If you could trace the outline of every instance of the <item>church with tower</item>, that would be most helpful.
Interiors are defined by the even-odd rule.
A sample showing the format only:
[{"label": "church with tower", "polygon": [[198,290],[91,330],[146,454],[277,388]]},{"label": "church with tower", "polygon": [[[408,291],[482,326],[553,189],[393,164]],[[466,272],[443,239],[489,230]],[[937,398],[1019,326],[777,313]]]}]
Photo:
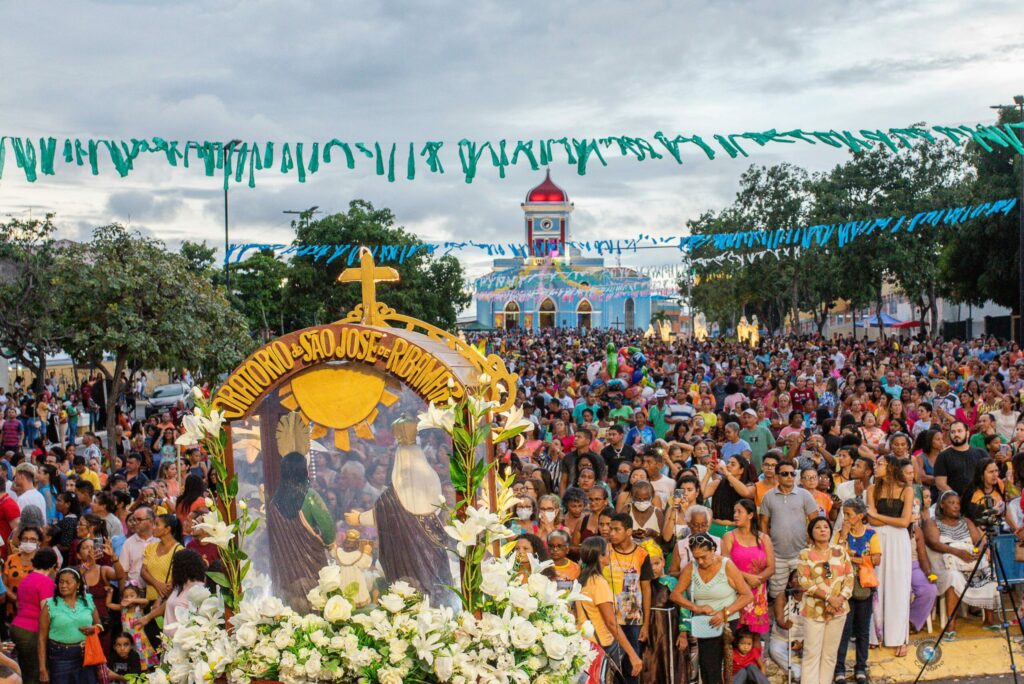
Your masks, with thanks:
[{"label": "church with tower", "polygon": [[476,280],[476,298],[477,324],[485,328],[540,330],[552,328],[608,328],[622,330],[647,329],[651,321],[652,307],[651,280],[633,269],[619,266],[606,266],[604,257],[583,254],[572,242],[571,217],[574,207],[566,192],[552,182],[549,170],[544,181],[529,191],[522,205],[526,255],[493,260],[492,272]]}]

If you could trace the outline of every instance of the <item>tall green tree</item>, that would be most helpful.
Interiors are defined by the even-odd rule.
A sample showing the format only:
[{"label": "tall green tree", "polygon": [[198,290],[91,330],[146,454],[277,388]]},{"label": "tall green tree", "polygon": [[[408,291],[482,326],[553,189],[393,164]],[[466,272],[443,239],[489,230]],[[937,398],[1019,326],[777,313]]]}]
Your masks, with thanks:
[{"label": "tall green tree", "polygon": [[216,248],[208,246],[205,240],[200,243],[184,240],[179,249],[180,256],[185,260],[188,267],[194,274],[203,276],[210,277],[216,272],[213,267],[216,255]]},{"label": "tall green tree", "polygon": [[231,302],[245,316],[250,330],[255,332],[260,339],[267,341],[276,336],[285,334],[285,290],[289,282],[289,265],[276,257],[272,250],[264,250],[229,266],[231,278]]},{"label": "tall green tree", "polygon": [[47,214],[44,219],[21,220],[16,218],[0,225],[0,354],[25,366],[33,372],[36,391],[42,390],[47,368],[47,354],[58,353],[70,332],[59,324],[59,312],[69,304],[63,290],[64,283],[58,276],[60,264],[66,259],[64,246],[53,238],[56,230],[52,214]]},{"label": "tall green tree", "polygon": [[[400,282],[381,284],[377,297],[398,311],[448,330],[454,330],[458,312],[470,303],[472,297],[464,288],[464,270],[453,255],[436,257],[421,249],[401,263],[387,262],[400,274]],[[341,271],[348,267],[347,256],[339,258],[328,264],[324,258],[316,262],[312,256],[297,256],[292,259],[287,274],[288,282],[284,292],[284,316],[287,329],[301,328],[336,320],[361,301],[359,287],[336,282]],[[413,246],[424,244],[396,223],[393,213],[387,208],[376,208],[366,200],[352,200],[347,212],[334,214],[313,221],[312,212],[306,212],[294,224],[297,244],[336,244]]]},{"label": "tall green tree", "polygon": [[[980,217],[955,228],[944,247],[940,265],[942,278],[956,301],[978,304],[991,300],[1018,313],[1019,243],[1019,214],[1024,208],[1018,203],[1016,210],[1008,215],[999,214]],[[993,151],[985,151],[972,141],[966,147],[967,158],[975,172],[975,179],[970,185],[970,203],[980,203],[1020,196],[1021,178],[1024,157],[1010,148],[994,147]],[[1007,107],[1000,110],[997,124],[1021,122],[1019,109]]]},{"label": "tall green tree", "polygon": [[[63,307],[60,322],[70,334],[63,347],[76,359],[91,363],[103,373],[111,389],[106,398],[107,433],[113,436],[116,400],[123,389],[122,376],[131,367],[191,368],[208,379],[235,366],[253,346],[244,319],[213,286],[209,279],[196,274],[182,256],[168,252],[162,242],[133,233],[116,224],[95,229],[91,242],[75,245],[58,273],[67,301],[75,304]],[[113,356],[113,370],[108,369],[102,362],[106,354]]]}]

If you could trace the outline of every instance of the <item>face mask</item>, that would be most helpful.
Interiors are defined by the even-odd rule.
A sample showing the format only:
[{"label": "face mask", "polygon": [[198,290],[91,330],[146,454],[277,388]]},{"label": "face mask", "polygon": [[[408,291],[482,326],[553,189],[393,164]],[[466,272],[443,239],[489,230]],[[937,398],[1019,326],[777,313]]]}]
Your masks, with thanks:
[{"label": "face mask", "polygon": [[24,553],[32,553],[36,551],[39,545],[35,542],[24,542],[19,545],[19,550]]},{"label": "face mask", "polygon": [[543,511],[539,514],[544,522],[551,523],[555,520],[556,515],[556,511]]},{"label": "face mask", "polygon": [[651,501],[638,501],[633,504],[635,509],[641,512],[647,511],[651,507],[652,503]]},{"label": "face mask", "polygon": [[616,478],[619,483],[623,484],[627,483],[629,479],[630,473],[626,472],[621,472],[616,474]]},{"label": "face mask", "polygon": [[532,513],[532,508],[528,507],[521,507],[516,509],[517,516],[521,520],[527,520],[531,517]]}]

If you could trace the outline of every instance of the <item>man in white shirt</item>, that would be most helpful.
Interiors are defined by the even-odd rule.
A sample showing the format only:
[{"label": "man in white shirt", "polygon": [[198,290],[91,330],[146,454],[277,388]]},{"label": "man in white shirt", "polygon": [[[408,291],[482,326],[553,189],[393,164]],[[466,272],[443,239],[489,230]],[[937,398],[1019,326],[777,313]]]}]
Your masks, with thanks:
[{"label": "man in white shirt", "polygon": [[850,454],[854,459],[851,469],[851,478],[835,487],[835,493],[840,501],[840,511],[835,523],[836,535],[843,525],[844,517],[842,503],[849,499],[858,498],[867,503],[867,491],[871,484],[873,476],[874,464],[871,458],[865,454],[859,454],[856,447],[849,446],[843,448],[848,450]]},{"label": "man in white shirt", "polygon": [[135,530],[124,542],[119,557],[120,563],[127,573],[130,581],[141,582],[140,576],[143,565],[144,552],[146,547],[159,541],[153,534],[154,511],[147,507],[140,507],[126,519],[130,531]]},{"label": "man in white shirt", "polygon": [[42,514],[44,522],[48,522],[46,501],[42,495],[35,487],[35,467],[28,463],[21,463],[15,470],[15,475],[13,485],[13,490],[16,495],[16,501],[23,512],[27,506],[36,506]]},{"label": "man in white shirt", "polygon": [[662,458],[653,450],[649,450],[644,453],[642,461],[642,467],[646,471],[649,481],[660,498],[664,505],[670,500],[677,485],[674,479],[666,476],[662,474],[661,469],[664,464]]}]

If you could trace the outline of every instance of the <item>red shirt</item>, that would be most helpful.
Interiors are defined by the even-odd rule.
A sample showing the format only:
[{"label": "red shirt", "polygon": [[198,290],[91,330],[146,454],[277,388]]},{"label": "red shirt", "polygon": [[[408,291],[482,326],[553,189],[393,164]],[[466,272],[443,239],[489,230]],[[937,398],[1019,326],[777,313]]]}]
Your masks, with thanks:
[{"label": "red shirt", "polygon": [[761,658],[762,650],[760,647],[753,647],[744,657],[737,648],[733,650],[733,671],[737,672],[750,665],[756,665],[756,661]]},{"label": "red shirt", "polygon": [[16,501],[8,494],[5,492],[0,495],[0,534],[5,544],[2,551],[4,557],[8,556],[9,546],[9,541],[12,530],[12,522],[20,518],[20,508]]},{"label": "red shirt", "polygon": [[21,422],[16,419],[11,419],[4,421],[2,428],[2,446],[15,448],[20,445],[22,428]]},{"label": "red shirt", "polygon": [[217,546],[211,543],[205,543],[197,539],[193,538],[186,544],[186,548],[196,552],[205,560],[207,567],[211,566],[220,561],[219,551]]},{"label": "red shirt", "polygon": [[808,399],[815,398],[815,393],[813,389],[806,386],[804,389],[799,389],[795,388],[790,391],[790,395],[794,408],[801,410],[803,410],[803,403]]}]

